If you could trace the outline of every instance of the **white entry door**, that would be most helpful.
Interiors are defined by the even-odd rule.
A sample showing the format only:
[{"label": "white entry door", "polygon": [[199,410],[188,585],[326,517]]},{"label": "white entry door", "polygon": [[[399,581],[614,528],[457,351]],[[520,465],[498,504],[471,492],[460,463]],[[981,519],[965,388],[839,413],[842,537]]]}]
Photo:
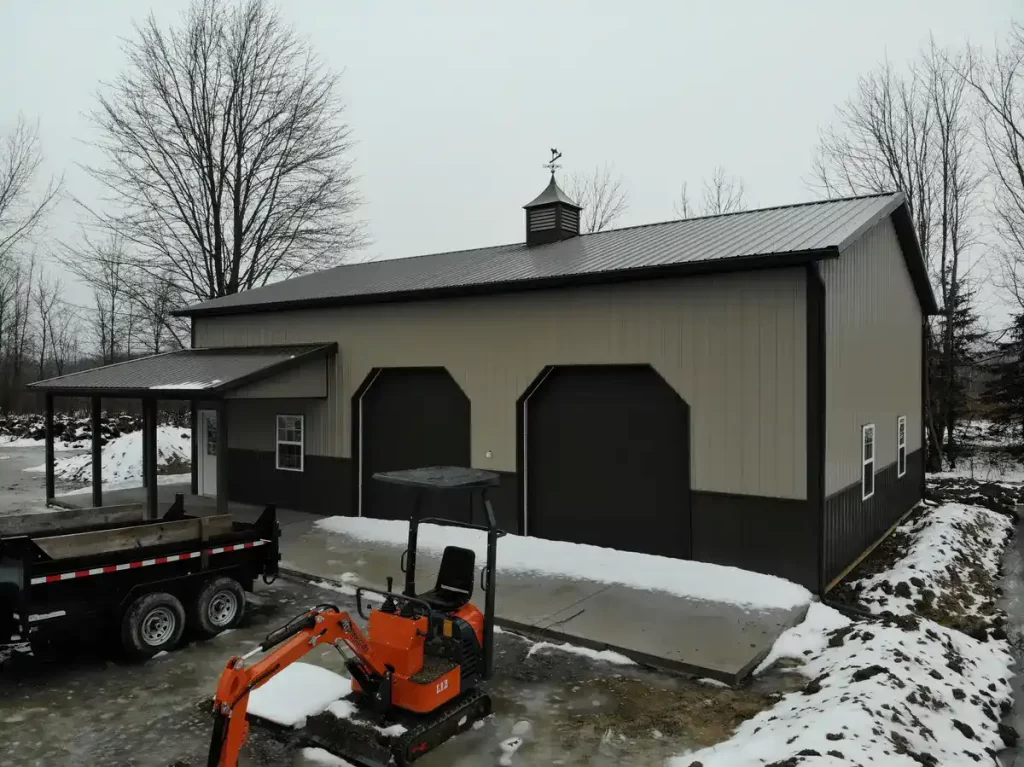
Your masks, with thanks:
[{"label": "white entry door", "polygon": [[202,410],[199,414],[199,441],[198,489],[200,495],[215,497],[217,492],[216,483],[217,472],[216,467],[217,444],[218,440],[217,416],[215,411],[209,410]]}]

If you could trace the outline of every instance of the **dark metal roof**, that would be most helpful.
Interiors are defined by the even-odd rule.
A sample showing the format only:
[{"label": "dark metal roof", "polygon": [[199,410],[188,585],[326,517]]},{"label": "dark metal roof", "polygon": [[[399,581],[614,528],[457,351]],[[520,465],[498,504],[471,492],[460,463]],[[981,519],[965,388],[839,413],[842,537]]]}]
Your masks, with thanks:
[{"label": "dark metal roof", "polygon": [[198,304],[182,310],[177,314],[201,316],[386,301],[399,301],[577,285],[734,270],[797,265],[835,256],[885,216],[892,215],[922,307],[934,314],[935,302],[902,192],[816,202],[603,231],[541,245],[512,244],[479,249],[345,265]]},{"label": "dark metal roof", "polygon": [[150,396],[167,399],[218,396],[223,393],[271,376],[308,360],[333,354],[338,346],[334,343],[319,345],[299,345],[211,349],[201,348],[183,350],[150,356],[73,373],[29,384],[29,388],[63,394],[100,394],[108,396]]},{"label": "dark metal roof", "polygon": [[552,175],[550,182],[543,192],[532,201],[522,207],[527,209],[555,203],[562,203],[572,207],[577,210],[581,210],[580,206],[566,195],[556,182],[554,176]]}]

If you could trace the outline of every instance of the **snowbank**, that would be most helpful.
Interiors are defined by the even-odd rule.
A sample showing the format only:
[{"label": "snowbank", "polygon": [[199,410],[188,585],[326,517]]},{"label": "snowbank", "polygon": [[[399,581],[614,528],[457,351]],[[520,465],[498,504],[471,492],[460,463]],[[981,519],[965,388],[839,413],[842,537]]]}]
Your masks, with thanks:
[{"label": "snowbank", "polygon": [[[139,484],[142,479],[142,457],[143,435],[140,430],[118,436],[107,443],[102,449],[103,476],[104,482]],[[188,430],[173,426],[160,426],[157,430],[157,463],[158,471],[169,465],[190,465],[191,457],[190,434]],[[91,482],[91,454],[87,454],[68,456],[55,461],[55,478],[73,483]],[[24,469],[27,472],[45,472],[45,464]]]},{"label": "snowbank", "polygon": [[568,643],[555,643],[544,641],[532,643],[526,655],[527,659],[542,650],[552,650],[576,655],[588,658],[592,660],[618,665],[636,665],[633,660],[617,652],[609,650],[597,650],[587,647],[575,645]]},{"label": "snowbank", "polygon": [[306,718],[323,712],[335,701],[351,692],[351,683],[349,679],[327,669],[297,661],[285,668],[264,685],[250,693],[248,713],[283,726],[300,728],[305,725]]},{"label": "snowbank", "polygon": [[[157,480],[157,485],[190,484],[192,474],[188,473],[158,475]],[[129,479],[103,483],[102,488],[103,492],[138,487],[141,481],[141,476],[137,479]],[[86,495],[91,493],[91,486],[56,494],[56,497],[63,497],[79,495]]]},{"label": "snowbank", "polygon": [[[807,589],[784,579],[731,567],[618,550],[602,547],[507,534],[498,542],[498,566],[502,572],[532,572],[552,576],[618,584],[640,589],[664,591],[681,597],[736,604],[759,609],[789,609],[807,604],[812,596]],[[405,547],[408,536],[408,523],[403,520],[388,520],[338,516],[320,520],[316,523],[321,529],[365,541]],[[453,545],[474,549],[479,563],[486,557],[486,534],[482,532],[427,524],[419,527],[418,545],[423,550],[441,553],[446,545]]]},{"label": "snowbank", "polygon": [[785,632],[776,643],[770,658],[795,657],[803,662],[798,671],[811,680],[801,692],[787,694],[776,705],[740,725],[729,741],[669,760],[672,767],[761,767],[767,763],[788,765],[809,764],[870,764],[904,767],[992,764],[986,750],[1004,747],[998,729],[1000,715],[1010,707],[1011,691],[1008,681],[1012,659],[1000,642],[980,642],[932,622],[908,617],[853,623],[832,609],[814,603],[804,623]]},{"label": "snowbank", "polygon": [[905,554],[885,571],[853,581],[849,585],[861,605],[874,613],[891,612],[898,615],[916,614],[935,619],[952,626],[967,629],[971,624],[986,623],[998,613],[996,585],[1000,559],[1013,525],[1007,516],[976,506],[949,503],[926,511],[900,528],[911,540]]}]

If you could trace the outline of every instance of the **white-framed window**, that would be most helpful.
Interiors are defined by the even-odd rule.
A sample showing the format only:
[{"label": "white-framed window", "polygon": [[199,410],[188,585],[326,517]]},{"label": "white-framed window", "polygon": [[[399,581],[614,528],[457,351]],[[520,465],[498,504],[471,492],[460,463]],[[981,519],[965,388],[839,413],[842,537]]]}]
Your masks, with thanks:
[{"label": "white-framed window", "polygon": [[875,489],[875,424],[864,424],[862,428],[862,501],[873,496]]},{"label": "white-framed window", "polygon": [[897,420],[897,460],[898,478],[902,478],[906,473],[906,415],[900,415]]},{"label": "white-framed window", "polygon": [[300,415],[276,415],[276,469],[302,472],[304,468],[304,417]]}]

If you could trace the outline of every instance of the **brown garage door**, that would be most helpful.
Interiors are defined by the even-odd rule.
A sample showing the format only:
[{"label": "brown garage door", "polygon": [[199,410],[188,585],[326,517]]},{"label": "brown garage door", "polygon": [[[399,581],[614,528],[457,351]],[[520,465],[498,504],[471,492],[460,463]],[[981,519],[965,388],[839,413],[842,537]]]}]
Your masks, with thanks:
[{"label": "brown garage door", "polygon": [[650,366],[571,366],[554,368],[525,401],[527,528],[529,535],[683,558],[690,557],[689,458],[689,407]]},{"label": "brown garage door", "polygon": [[[373,372],[353,406],[359,408],[359,427],[361,435],[358,445],[361,461],[361,512],[363,516],[388,519],[407,518],[411,510],[411,493],[408,489],[380,483],[371,478],[375,472],[414,468],[433,465],[470,466],[470,403],[465,394],[444,368],[388,368]],[[442,506],[439,498],[424,509],[423,516],[446,516],[460,519],[467,515],[462,505],[453,508],[450,502]]]}]

